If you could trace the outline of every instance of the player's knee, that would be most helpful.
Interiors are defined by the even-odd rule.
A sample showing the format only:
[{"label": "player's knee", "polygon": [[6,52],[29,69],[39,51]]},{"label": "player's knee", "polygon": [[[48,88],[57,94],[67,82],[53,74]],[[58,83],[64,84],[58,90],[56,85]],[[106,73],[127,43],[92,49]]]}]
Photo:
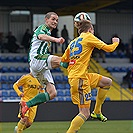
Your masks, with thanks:
[{"label": "player's knee", "polygon": [[81,113],[84,115],[86,119],[88,119],[90,115],[90,111],[85,111]]},{"label": "player's knee", "polygon": [[112,79],[110,78],[108,78],[108,86],[111,86],[112,84]]},{"label": "player's knee", "polygon": [[84,114],[87,120],[89,118],[90,114],[90,112],[88,112]]},{"label": "player's knee", "polygon": [[50,98],[51,99],[52,99],[56,97],[57,95],[57,91],[53,91],[49,94]]},{"label": "player's knee", "polygon": [[50,100],[56,97],[57,96],[57,92],[55,88],[54,88],[50,90],[48,90],[48,95],[49,93]]},{"label": "player's knee", "polygon": [[90,108],[86,107],[87,108],[81,108],[79,109],[81,114],[83,114],[84,115],[86,119],[88,119],[90,115]]},{"label": "player's knee", "polygon": [[101,80],[100,87],[104,88],[102,87],[108,87],[106,86],[110,87],[112,84],[112,79],[107,77],[105,77]]},{"label": "player's knee", "polygon": [[21,122],[23,123],[27,123],[28,119],[27,117],[23,117],[25,118],[21,118]]},{"label": "player's knee", "polygon": [[57,93],[57,92],[54,85],[50,83],[48,83],[46,89],[49,95],[50,99],[50,100],[56,97]]},{"label": "player's knee", "polygon": [[62,57],[54,56],[53,56],[51,60],[51,67],[54,68],[55,68],[60,66],[61,58]]}]

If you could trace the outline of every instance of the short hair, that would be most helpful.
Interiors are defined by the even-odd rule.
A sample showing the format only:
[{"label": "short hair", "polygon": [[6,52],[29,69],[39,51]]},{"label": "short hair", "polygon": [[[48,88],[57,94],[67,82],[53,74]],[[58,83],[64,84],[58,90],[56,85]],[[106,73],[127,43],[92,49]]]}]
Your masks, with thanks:
[{"label": "short hair", "polygon": [[90,21],[86,20],[81,20],[79,24],[78,29],[79,34],[81,34],[83,32],[87,32],[89,28],[92,28],[92,25]]},{"label": "short hair", "polygon": [[49,12],[45,15],[46,16],[44,17],[49,19],[51,16],[52,15],[57,15],[58,17],[57,13],[53,12]]}]

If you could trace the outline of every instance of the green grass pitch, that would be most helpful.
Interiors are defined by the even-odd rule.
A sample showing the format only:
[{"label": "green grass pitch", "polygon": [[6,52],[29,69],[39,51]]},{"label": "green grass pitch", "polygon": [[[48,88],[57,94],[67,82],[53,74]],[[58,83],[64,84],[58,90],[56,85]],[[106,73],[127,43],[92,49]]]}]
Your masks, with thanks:
[{"label": "green grass pitch", "polygon": [[[87,121],[81,128],[79,132],[80,133],[133,133],[133,121],[128,120],[122,121],[115,120],[113,121],[108,121],[105,123],[103,123],[99,121]],[[53,121],[55,122],[34,122],[32,126],[28,129],[22,132],[27,133],[66,133],[66,131],[69,126],[70,122],[57,122]],[[14,132],[14,128],[17,122],[1,122],[0,125],[0,133],[12,133]]]}]

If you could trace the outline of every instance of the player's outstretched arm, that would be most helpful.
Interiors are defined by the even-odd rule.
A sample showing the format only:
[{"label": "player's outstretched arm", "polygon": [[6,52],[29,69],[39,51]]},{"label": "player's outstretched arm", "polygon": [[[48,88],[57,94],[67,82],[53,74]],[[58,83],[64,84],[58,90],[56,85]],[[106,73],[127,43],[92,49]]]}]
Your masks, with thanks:
[{"label": "player's outstretched arm", "polygon": [[65,38],[59,37],[61,38],[57,38],[44,34],[39,34],[38,37],[38,39],[45,41],[49,41],[54,42],[61,44],[63,44],[65,40],[63,39]]},{"label": "player's outstretched arm", "polygon": [[120,40],[119,38],[114,37],[113,39],[112,37],[112,43],[114,43],[109,45],[105,45],[102,47],[102,51],[103,50],[107,52],[113,52],[119,44]]}]

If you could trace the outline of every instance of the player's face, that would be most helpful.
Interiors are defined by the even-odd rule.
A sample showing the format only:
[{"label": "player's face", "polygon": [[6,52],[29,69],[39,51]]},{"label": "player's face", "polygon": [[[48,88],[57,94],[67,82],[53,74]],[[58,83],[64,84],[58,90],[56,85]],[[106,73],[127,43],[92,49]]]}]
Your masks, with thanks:
[{"label": "player's face", "polygon": [[58,24],[58,16],[56,15],[50,15],[52,16],[48,19],[47,17],[45,21],[47,25],[51,30],[56,28]]}]

